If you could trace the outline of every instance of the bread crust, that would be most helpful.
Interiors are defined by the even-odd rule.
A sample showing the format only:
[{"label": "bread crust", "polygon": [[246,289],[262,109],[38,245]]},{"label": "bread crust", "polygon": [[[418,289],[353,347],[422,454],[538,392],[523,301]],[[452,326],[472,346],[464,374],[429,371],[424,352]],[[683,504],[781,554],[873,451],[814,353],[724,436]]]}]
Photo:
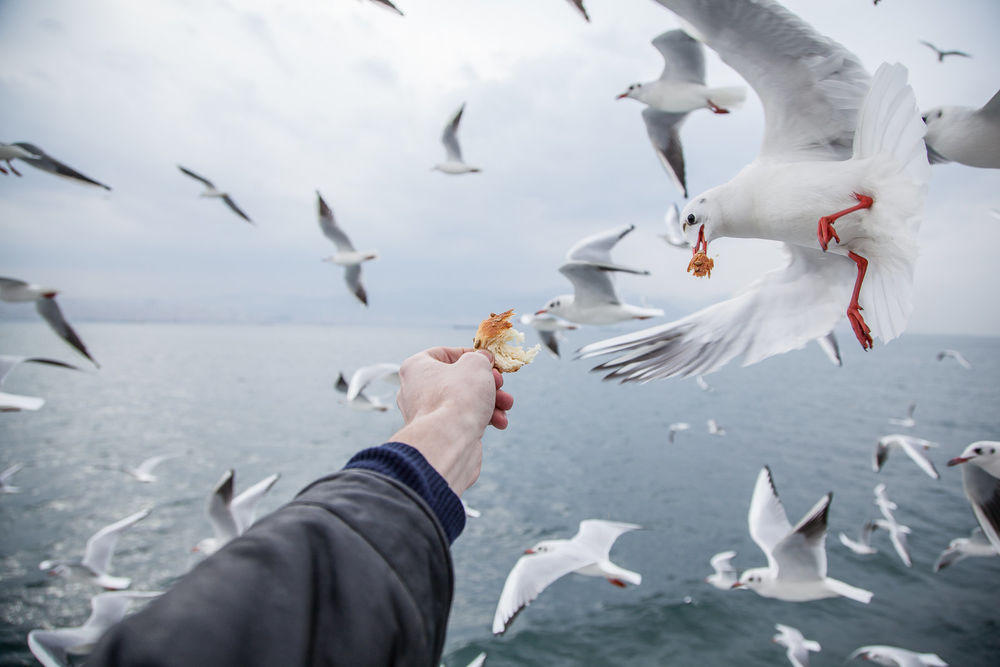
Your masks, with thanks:
[{"label": "bread crust", "polygon": [[475,335],[473,345],[474,349],[487,349],[494,355],[494,367],[502,373],[515,372],[524,365],[531,362],[540,348],[540,344],[526,350],[519,346],[524,342],[524,334],[513,328],[513,324],[509,321],[515,311],[511,309],[499,314],[493,313],[480,323]]}]

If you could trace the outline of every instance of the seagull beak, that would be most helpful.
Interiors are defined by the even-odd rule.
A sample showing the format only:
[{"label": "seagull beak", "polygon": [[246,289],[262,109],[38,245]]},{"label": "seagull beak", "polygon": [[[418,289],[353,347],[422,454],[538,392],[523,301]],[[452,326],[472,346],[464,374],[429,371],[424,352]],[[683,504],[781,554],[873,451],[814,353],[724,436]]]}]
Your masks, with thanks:
[{"label": "seagull beak", "polygon": [[740,582],[738,581],[731,585],[731,589],[741,588],[744,585]]},{"label": "seagull beak", "polygon": [[529,555],[533,554],[535,553],[534,549],[529,549],[531,548],[524,550],[524,554]]},{"label": "seagull beak", "polygon": [[947,462],[947,466],[952,466],[964,463],[972,459],[970,457],[955,457]]},{"label": "seagull beak", "polygon": [[626,93],[621,93],[614,98],[617,100],[619,100],[628,97],[628,94]]},{"label": "seagull beak", "polygon": [[541,310],[537,310],[534,314],[536,315],[540,315],[549,312],[545,309],[539,309]]}]

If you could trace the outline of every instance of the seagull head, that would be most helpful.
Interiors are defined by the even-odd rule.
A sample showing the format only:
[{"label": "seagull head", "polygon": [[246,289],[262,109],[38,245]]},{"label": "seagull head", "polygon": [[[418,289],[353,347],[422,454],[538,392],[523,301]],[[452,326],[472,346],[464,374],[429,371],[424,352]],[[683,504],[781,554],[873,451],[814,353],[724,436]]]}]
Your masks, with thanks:
[{"label": "seagull head", "polygon": [[960,456],[953,458],[947,462],[947,466],[952,466],[965,463],[971,461],[982,462],[997,455],[999,442],[991,441],[978,441],[971,444],[964,450]]},{"label": "seagull head", "polygon": [[737,581],[732,584],[731,589],[744,588],[754,590],[761,588],[764,584],[769,573],[767,568],[753,568],[745,571],[741,574]]},{"label": "seagull head", "polygon": [[573,295],[561,295],[549,300],[541,309],[535,311],[534,315],[538,316],[546,314],[561,316],[565,309],[572,304],[574,299]]},{"label": "seagull head", "polygon": [[697,242],[699,235],[703,235],[706,244],[723,235],[721,227],[723,219],[716,199],[710,196],[703,195],[689,202],[680,214],[681,228],[685,237],[692,246]]},{"label": "seagull head", "polygon": [[625,91],[618,95],[617,95],[615,99],[622,99],[631,97],[638,100],[642,92],[643,84],[641,83],[632,83]]}]

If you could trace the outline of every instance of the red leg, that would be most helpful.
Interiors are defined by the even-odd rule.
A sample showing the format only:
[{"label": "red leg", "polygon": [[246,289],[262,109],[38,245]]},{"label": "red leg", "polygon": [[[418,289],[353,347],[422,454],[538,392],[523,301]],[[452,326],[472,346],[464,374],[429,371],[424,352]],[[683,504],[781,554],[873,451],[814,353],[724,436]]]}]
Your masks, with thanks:
[{"label": "red leg", "polygon": [[858,271],[852,297],[847,310],[847,315],[856,336],[864,349],[871,349],[873,342],[870,329],[865,322],[860,312],[862,309],[858,302],[861,286],[866,273],[868,262],[865,258],[851,251],[847,256],[856,263]]},{"label": "red leg", "polygon": [[840,239],[832,225],[839,218],[854,211],[866,208],[870,208],[873,204],[873,199],[868,196],[856,193],[853,193],[853,197],[858,200],[858,204],[854,206],[832,214],[828,216],[824,216],[819,219],[817,233],[818,239],[821,246],[824,251],[828,250],[828,245],[831,239],[835,239],[839,243]]},{"label": "red leg", "polygon": [[0,167],[0,172],[2,172],[4,174],[8,174],[7,170],[2,167]]},{"label": "red leg", "polygon": [[713,102],[711,100],[707,100],[708,106],[713,113],[720,114],[727,114],[731,112],[729,110],[718,106]]},{"label": "red leg", "polygon": [[620,579],[614,578],[608,578],[609,583],[617,587],[626,588],[626,583]]},{"label": "red leg", "polygon": [[20,177],[21,173],[16,170],[16,169],[10,161],[9,159],[7,162],[9,168],[16,176]]}]

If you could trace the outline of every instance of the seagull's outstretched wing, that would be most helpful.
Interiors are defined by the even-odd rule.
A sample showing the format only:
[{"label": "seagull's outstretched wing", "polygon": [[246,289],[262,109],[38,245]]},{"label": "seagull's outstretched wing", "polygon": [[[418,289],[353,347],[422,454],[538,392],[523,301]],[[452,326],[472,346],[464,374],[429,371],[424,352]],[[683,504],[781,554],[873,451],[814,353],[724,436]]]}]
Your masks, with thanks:
[{"label": "seagull's outstretched wing", "polygon": [[765,466],[759,473],[753,492],[748,513],[748,524],[750,536],[766,555],[770,566],[774,564],[773,550],[782,540],[792,532],[792,528],[776,490],[769,467]]},{"label": "seagull's outstretched wing", "polygon": [[255,224],[243,210],[238,207],[231,197],[227,193],[221,197],[229,208],[240,217],[251,224]]},{"label": "seagull's outstretched wing", "polygon": [[51,157],[38,147],[32,144],[24,142],[17,142],[13,145],[19,146],[35,156],[18,158],[32,166],[58,176],[97,186],[106,190],[111,191],[110,187],[86,176],[65,164]]},{"label": "seagull's outstretched wing", "polygon": [[446,149],[447,159],[459,162],[463,162],[461,151],[457,137],[457,133],[460,121],[464,110],[465,104],[463,103],[451,120],[446,126],[444,130],[441,139]]},{"label": "seagull's outstretched wing", "polygon": [[86,545],[85,553],[82,563],[94,572],[99,574],[107,572],[117,543],[121,533],[148,515],[151,510],[145,509],[128,516],[101,529],[90,537]]},{"label": "seagull's outstretched wing", "polygon": [[682,193],[684,197],[688,197],[683,149],[679,134],[680,128],[688,113],[676,113],[663,111],[647,106],[642,112],[648,136],[658,159],[672,181]]},{"label": "seagull's outstretched wing", "polygon": [[324,235],[334,243],[338,250],[349,252],[356,250],[349,238],[343,230],[337,223],[332,210],[327,204],[317,190],[319,225]]},{"label": "seagull's outstretched wing", "polygon": [[681,29],[675,29],[663,33],[654,38],[651,43],[660,53],[665,61],[659,79],[663,81],[693,83],[705,85],[705,61],[703,44]]},{"label": "seagull's outstretched wing", "polygon": [[182,166],[178,165],[179,170],[186,175],[200,182],[208,188],[214,190],[217,188],[215,186],[211,181],[206,178],[201,176],[186,168]]},{"label": "seagull's outstretched wing", "polygon": [[65,319],[54,297],[42,297],[35,300],[37,311],[53,330],[64,340],[76,349],[98,367],[100,366],[93,358],[76,332]]}]

